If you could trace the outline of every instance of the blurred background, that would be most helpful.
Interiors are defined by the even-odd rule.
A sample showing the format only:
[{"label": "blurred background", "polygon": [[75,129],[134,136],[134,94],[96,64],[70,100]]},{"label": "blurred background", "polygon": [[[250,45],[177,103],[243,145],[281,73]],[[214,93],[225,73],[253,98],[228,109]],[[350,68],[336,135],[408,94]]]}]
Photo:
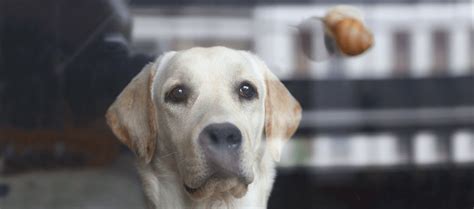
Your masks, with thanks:
[{"label": "blurred background", "polygon": [[[122,89],[144,65],[163,52],[199,46],[221,45],[255,52],[284,83],[303,106],[303,118],[299,129],[285,149],[269,204],[269,209],[461,209],[474,207],[474,3],[468,0],[343,0],[336,2],[325,0],[177,0],[81,0],[0,0],[0,209],[115,209],[144,208],[140,184],[133,166],[133,155],[116,140],[105,124],[103,116],[106,109]],[[350,4],[362,9],[367,25],[374,34],[375,44],[368,52],[356,57],[326,56],[316,60],[308,59],[302,49],[305,45],[294,26],[312,16],[324,16],[328,8],[338,4]],[[310,50],[316,53],[322,48],[311,45]],[[314,31],[313,37],[321,36],[322,31]]]}]

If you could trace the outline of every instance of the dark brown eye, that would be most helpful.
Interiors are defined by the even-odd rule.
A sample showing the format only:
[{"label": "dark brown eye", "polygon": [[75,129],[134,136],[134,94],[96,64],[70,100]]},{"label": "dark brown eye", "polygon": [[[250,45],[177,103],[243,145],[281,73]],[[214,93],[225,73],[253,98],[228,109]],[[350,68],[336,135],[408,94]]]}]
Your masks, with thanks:
[{"label": "dark brown eye", "polygon": [[258,96],[256,91],[254,87],[248,82],[244,82],[240,84],[239,89],[239,97],[247,100],[251,100],[257,97]]},{"label": "dark brown eye", "polygon": [[167,93],[165,98],[165,102],[179,103],[183,103],[187,101],[189,95],[189,91],[187,87],[180,85],[179,85],[175,87]]}]

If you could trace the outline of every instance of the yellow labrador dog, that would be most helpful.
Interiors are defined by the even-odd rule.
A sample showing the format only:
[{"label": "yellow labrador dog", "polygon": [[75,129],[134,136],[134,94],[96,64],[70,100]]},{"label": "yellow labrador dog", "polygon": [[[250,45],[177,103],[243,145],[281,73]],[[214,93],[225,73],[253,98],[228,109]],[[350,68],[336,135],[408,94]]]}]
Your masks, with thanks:
[{"label": "yellow labrador dog", "polygon": [[248,52],[221,47],[211,48],[194,48],[182,51],[165,53],[154,62],[146,66],[126,87],[109,109],[106,116],[108,123],[117,137],[138,155],[139,159],[138,166],[149,207],[155,209],[184,209],[199,208],[265,209],[275,176],[274,161],[279,161],[282,145],[296,130],[301,117],[301,107],[284,86],[259,58]]}]

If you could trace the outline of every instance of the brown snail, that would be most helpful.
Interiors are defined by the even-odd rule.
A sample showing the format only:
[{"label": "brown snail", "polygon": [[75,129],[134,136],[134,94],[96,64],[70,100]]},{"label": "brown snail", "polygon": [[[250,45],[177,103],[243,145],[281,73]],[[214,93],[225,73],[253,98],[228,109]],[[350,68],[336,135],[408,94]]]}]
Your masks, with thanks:
[{"label": "brown snail", "polygon": [[318,17],[316,16],[305,19],[296,26],[299,35],[298,37],[302,52],[310,59],[316,61],[323,61],[334,55],[356,56],[361,54],[368,50],[374,43],[374,39],[372,34],[368,28],[364,25],[362,15],[360,11],[353,7],[340,5],[330,9],[324,17]]},{"label": "brown snail", "polygon": [[337,46],[344,55],[353,56],[361,54],[371,47],[374,41],[372,33],[368,29],[364,24],[361,16],[359,12],[355,8],[347,6],[338,6],[328,11],[327,15],[323,19],[324,24],[325,22],[326,27],[326,31],[329,36],[333,38]]}]

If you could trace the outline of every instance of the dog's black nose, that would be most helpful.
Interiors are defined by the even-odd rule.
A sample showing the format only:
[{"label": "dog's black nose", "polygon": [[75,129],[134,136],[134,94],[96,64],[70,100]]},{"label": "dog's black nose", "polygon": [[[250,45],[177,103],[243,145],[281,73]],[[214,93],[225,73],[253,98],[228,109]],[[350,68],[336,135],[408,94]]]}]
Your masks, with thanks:
[{"label": "dog's black nose", "polygon": [[242,135],[239,129],[234,125],[230,123],[215,123],[209,125],[202,130],[198,139],[207,160],[208,165],[219,175],[226,176],[240,176],[240,149],[242,142]]},{"label": "dog's black nose", "polygon": [[227,150],[235,150],[239,148],[242,142],[242,136],[240,130],[234,125],[230,123],[215,123],[208,126],[204,128],[202,132],[202,136],[200,140],[200,144],[212,149]]}]

